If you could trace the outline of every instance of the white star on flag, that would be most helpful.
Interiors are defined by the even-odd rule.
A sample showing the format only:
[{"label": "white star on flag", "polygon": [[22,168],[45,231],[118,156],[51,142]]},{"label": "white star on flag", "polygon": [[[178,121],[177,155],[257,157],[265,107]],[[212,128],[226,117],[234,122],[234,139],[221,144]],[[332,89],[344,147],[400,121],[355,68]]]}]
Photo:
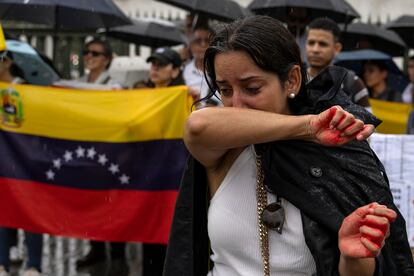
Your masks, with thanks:
[{"label": "white star on flag", "polygon": [[119,179],[120,182],[121,180],[121,184],[129,184],[129,176],[128,176],[124,174],[123,173]]},{"label": "white star on flag", "polygon": [[66,162],[67,162],[73,159],[72,154],[74,154],[70,151],[65,151],[64,158]]},{"label": "white star on flag", "polygon": [[107,162],[108,160],[106,156],[107,155],[102,154],[104,155],[99,155],[98,163],[99,163],[104,166]]},{"label": "white star on flag", "polygon": [[109,171],[113,174],[115,174],[119,172],[119,166],[112,163],[109,168]]},{"label": "white star on flag", "polygon": [[123,173],[121,177],[119,177],[119,179],[121,182],[121,184],[129,184],[129,179],[130,177],[124,174]]},{"label": "white star on flag", "polygon": [[60,169],[61,167],[61,159],[58,158],[58,159],[53,160],[53,165],[56,169]]},{"label": "white star on flag", "polygon": [[80,158],[85,156],[85,149],[80,146],[78,146],[78,148],[76,150],[77,157]]},{"label": "white star on flag", "polygon": [[48,170],[46,173],[47,179],[52,180],[54,179],[55,174],[52,170]]},{"label": "white star on flag", "polygon": [[96,152],[93,146],[92,148],[88,149],[87,153],[87,157],[90,159],[94,159],[95,154],[96,156]]}]

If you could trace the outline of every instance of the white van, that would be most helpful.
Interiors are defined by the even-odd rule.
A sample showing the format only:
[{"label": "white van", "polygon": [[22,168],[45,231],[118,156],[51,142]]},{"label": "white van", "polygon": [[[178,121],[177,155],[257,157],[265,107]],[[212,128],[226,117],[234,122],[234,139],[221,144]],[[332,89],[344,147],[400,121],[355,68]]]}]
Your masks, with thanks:
[{"label": "white van", "polygon": [[136,82],[149,79],[150,63],[147,63],[146,60],[138,56],[134,57],[122,56],[118,56],[113,59],[111,65],[109,69],[109,73],[112,79],[118,83],[122,84],[125,87],[132,88]]}]

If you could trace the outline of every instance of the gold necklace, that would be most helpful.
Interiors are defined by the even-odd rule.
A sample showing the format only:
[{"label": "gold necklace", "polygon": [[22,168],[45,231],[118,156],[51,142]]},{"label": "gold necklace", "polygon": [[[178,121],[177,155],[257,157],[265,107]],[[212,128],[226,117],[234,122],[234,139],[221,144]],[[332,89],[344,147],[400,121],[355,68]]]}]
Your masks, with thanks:
[{"label": "gold necklace", "polygon": [[257,208],[257,213],[259,233],[261,254],[263,263],[263,270],[264,276],[270,276],[269,253],[269,246],[268,229],[263,223],[261,218],[263,212],[267,205],[267,192],[264,186],[264,176],[262,168],[261,155],[256,153],[255,158],[256,156],[257,177],[256,186]]}]

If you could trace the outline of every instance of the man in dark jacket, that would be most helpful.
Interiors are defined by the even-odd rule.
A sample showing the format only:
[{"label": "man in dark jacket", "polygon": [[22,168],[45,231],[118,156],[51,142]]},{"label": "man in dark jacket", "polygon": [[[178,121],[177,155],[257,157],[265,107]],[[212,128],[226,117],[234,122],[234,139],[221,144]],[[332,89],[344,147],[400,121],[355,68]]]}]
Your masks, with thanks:
[{"label": "man in dark jacket", "polygon": [[[306,53],[308,68],[308,75],[310,80],[315,77],[328,66],[331,65],[336,55],[339,54],[342,49],[342,45],[339,40],[340,34],[340,29],[337,24],[337,23],[330,19],[326,18],[318,18],[311,22],[307,33],[306,48]],[[369,106],[369,98],[368,91],[363,82],[354,72],[348,70],[348,73],[342,83],[344,92],[350,97],[352,102],[361,106],[368,108]]]}]

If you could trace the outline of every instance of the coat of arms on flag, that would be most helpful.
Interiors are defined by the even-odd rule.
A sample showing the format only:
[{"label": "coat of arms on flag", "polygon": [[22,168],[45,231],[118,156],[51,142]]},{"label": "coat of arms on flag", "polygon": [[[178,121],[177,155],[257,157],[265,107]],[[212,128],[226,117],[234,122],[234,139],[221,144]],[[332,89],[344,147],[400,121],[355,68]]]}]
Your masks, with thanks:
[{"label": "coat of arms on flag", "polygon": [[16,91],[13,87],[10,87],[0,90],[0,108],[2,120],[2,124],[12,127],[19,127],[23,120],[23,107],[21,98],[17,90]]}]

